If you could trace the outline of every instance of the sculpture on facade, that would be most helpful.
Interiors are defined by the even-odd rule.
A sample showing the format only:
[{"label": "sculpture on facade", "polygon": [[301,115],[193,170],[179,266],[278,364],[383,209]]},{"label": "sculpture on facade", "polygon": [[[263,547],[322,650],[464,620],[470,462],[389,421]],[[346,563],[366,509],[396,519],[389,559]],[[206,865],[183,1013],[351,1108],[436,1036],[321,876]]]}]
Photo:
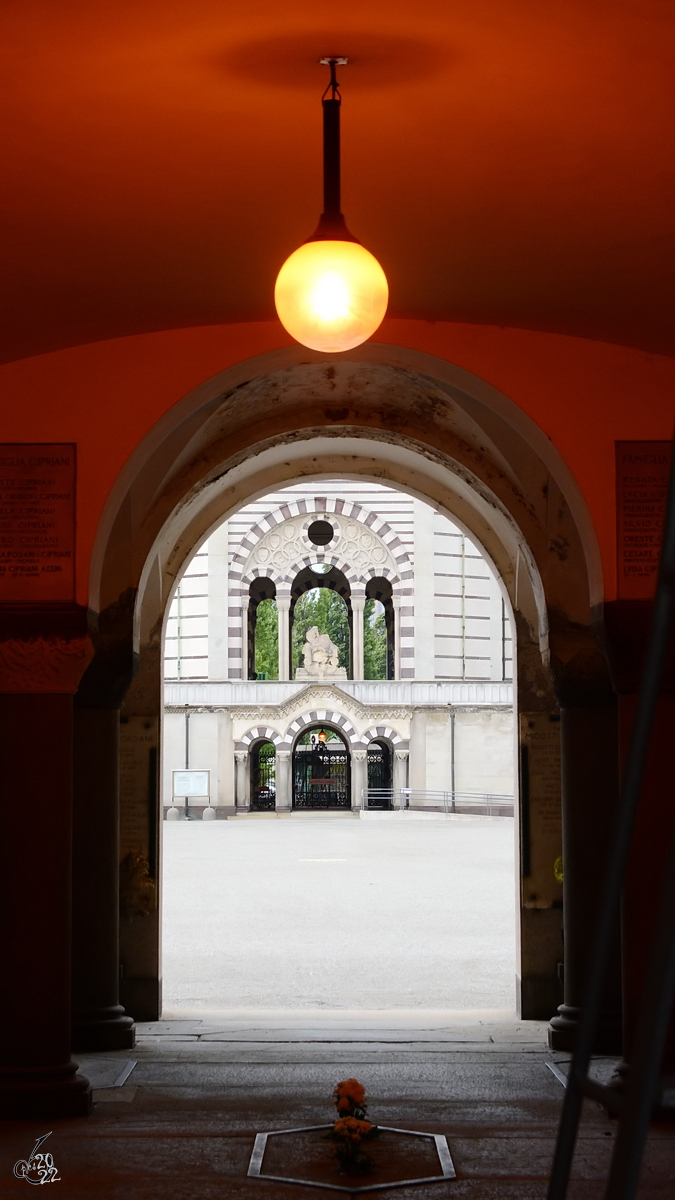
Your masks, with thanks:
[{"label": "sculpture on facade", "polygon": [[339,651],[328,635],[320,633],[318,626],[312,626],[307,633],[307,639],[303,648],[304,667],[298,667],[295,679],[318,678],[346,678],[346,669],[338,665],[339,659]]}]

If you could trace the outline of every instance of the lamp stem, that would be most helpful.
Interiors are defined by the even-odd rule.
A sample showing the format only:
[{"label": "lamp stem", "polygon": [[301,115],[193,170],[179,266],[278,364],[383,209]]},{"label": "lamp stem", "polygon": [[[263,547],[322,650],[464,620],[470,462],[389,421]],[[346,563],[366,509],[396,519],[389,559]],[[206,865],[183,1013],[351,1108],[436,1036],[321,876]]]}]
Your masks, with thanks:
[{"label": "lamp stem", "polygon": [[327,216],[338,216],[341,211],[340,182],[340,114],[341,100],[337,97],[323,100],[323,146],[324,212]]}]

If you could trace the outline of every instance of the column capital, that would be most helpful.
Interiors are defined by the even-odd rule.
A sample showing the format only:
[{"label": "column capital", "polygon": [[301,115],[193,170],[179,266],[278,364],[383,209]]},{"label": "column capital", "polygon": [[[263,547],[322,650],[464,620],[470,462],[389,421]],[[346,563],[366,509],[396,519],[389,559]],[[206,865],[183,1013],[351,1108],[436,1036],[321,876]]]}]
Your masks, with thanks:
[{"label": "column capital", "polygon": [[292,752],[291,750],[283,749],[276,749],[276,757],[282,760],[290,759]]},{"label": "column capital", "polygon": [[248,750],[235,750],[235,759],[240,762],[244,762],[248,759],[249,752]]},{"label": "column capital", "polygon": [[352,757],[357,761],[364,761],[367,757],[367,749],[356,749],[352,751]]},{"label": "column capital", "polygon": [[395,749],[394,752],[395,758],[400,761],[404,761],[408,759],[409,755],[409,749]]},{"label": "column capital", "polygon": [[393,609],[400,609],[402,600],[401,596],[394,593],[391,598]]},{"label": "column capital", "polygon": [[366,598],[365,594],[356,594],[352,593],[350,598],[352,607],[354,609],[359,609],[363,610],[365,608]]},{"label": "column capital", "polygon": [[290,594],[281,594],[277,593],[276,600],[278,610],[286,611],[290,610],[291,597]]}]

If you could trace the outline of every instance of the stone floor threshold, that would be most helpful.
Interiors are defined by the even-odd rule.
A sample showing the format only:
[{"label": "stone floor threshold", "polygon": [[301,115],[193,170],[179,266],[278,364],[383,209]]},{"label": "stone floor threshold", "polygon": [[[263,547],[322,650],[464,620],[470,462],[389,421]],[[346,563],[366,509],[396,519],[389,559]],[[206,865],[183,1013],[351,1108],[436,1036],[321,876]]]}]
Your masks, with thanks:
[{"label": "stone floor threshold", "polygon": [[[331,1119],[331,1091],[337,1080],[354,1074],[367,1087],[371,1118],[384,1125],[446,1135],[457,1179],[375,1194],[397,1200],[544,1200],[564,1088],[547,1066],[546,1023],[522,1022],[503,1012],[297,1010],[192,1011],[168,1013],[162,1021],[139,1025],[135,1050],[79,1057],[95,1084],[93,1116],[86,1120],[5,1122],[2,1131],[0,1194],[25,1196],[25,1181],[14,1178],[13,1163],[28,1156],[37,1138],[52,1130],[47,1143],[68,1199],[95,1197],[105,1200],[285,1200],[325,1200],[325,1190],[246,1177],[256,1134],[263,1131],[320,1124]],[[601,1200],[616,1127],[596,1103],[586,1102],[568,1200]],[[657,1125],[651,1129],[639,1196],[641,1200],[671,1200],[675,1192],[675,1131]]]}]

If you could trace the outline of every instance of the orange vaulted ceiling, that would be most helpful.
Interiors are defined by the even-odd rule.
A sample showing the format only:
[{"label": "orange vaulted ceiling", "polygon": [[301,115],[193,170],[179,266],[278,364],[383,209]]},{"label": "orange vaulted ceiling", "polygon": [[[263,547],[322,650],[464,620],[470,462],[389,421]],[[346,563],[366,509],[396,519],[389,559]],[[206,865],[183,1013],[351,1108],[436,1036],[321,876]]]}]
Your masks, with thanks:
[{"label": "orange vaulted ceiling", "polygon": [[321,204],[321,94],[327,73],[315,61],[324,54],[348,54],[351,63],[343,71],[343,205],[350,227],[381,260],[390,280],[392,316],[494,323],[580,335],[670,353],[675,345],[673,301],[674,2],[668,0],[342,0],[339,5],[296,0],[5,0],[0,9],[2,165],[2,308],[0,358],[5,360],[86,341],[173,327],[270,318],[275,274],[285,257],[313,230]]}]

